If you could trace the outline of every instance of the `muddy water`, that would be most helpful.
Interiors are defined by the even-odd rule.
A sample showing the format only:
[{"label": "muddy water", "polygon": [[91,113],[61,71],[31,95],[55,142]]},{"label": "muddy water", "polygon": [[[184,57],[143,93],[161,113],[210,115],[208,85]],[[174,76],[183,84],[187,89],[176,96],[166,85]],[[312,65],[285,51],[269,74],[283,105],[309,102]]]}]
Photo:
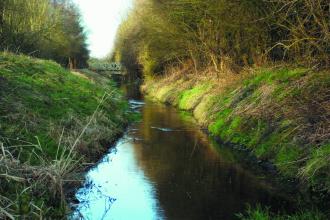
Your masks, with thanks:
[{"label": "muddy water", "polygon": [[142,120],[130,126],[126,133],[100,162],[87,173],[84,187],[79,190],[76,196],[80,203],[75,213],[74,219],[87,219],[142,220],[164,219],[191,220],[217,219],[221,220],[236,219],[235,213],[242,212],[246,209],[246,204],[254,205],[258,203],[271,206],[277,210],[286,204],[277,196],[277,192],[259,176],[241,164],[245,154],[241,155],[227,147],[221,146],[215,143],[196,126],[190,118],[171,107],[147,101],[131,100],[131,108],[135,111],[140,111],[142,115]]}]

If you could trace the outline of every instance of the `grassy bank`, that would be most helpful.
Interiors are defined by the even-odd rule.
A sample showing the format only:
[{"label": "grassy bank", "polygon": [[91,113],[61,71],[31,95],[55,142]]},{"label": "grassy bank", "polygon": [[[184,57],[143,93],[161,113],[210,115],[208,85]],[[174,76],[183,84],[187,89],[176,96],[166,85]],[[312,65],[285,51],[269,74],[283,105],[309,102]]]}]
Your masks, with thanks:
[{"label": "grassy bank", "polygon": [[207,70],[203,73],[196,74],[192,71],[172,68],[166,76],[158,77],[146,81],[142,90],[150,96],[160,101],[174,105],[181,109],[191,111],[201,125],[208,128],[211,134],[219,138],[223,141],[242,145],[249,149],[261,160],[270,161],[275,165],[282,176],[289,178],[299,178],[304,185],[312,188],[314,192],[317,191],[319,196],[325,195],[330,192],[330,167],[329,163],[330,157],[330,76],[328,71],[317,71],[296,67],[288,67],[283,66],[270,68],[248,69],[239,74],[220,74],[217,78],[212,72]]},{"label": "grassy bank", "polygon": [[62,218],[68,211],[66,203],[67,189],[71,185],[79,182],[79,173],[86,162],[95,162],[101,153],[107,151],[107,145],[113,141],[123,130],[128,118],[127,112],[128,106],[110,80],[91,73],[87,75],[69,72],[56,63],[49,61],[34,59],[24,56],[18,56],[1,52],[0,57],[0,190],[0,218],[17,218],[27,216],[31,219],[38,218]]},{"label": "grassy bank", "polygon": [[271,213],[268,208],[262,208],[258,206],[254,209],[248,208],[246,215],[240,214],[237,217],[242,220],[324,220],[328,218],[323,214],[315,210],[310,211],[310,210],[303,211],[296,213],[292,215],[284,215]]}]

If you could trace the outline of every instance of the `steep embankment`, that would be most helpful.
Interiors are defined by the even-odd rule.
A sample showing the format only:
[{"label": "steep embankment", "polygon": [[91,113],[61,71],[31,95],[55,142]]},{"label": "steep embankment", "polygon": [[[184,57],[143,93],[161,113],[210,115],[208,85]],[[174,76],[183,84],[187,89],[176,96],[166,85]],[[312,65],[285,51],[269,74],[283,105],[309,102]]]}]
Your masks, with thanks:
[{"label": "steep embankment", "polygon": [[330,192],[330,175],[329,171],[330,149],[330,76],[328,71],[321,72],[300,68],[282,68],[274,68],[249,70],[239,75],[228,75],[217,78],[206,72],[198,74],[188,74],[181,70],[174,70],[166,77],[155,78],[146,82],[142,90],[150,96],[160,101],[174,105],[181,109],[191,111],[201,125],[208,128],[212,135],[219,137],[222,141],[243,145],[253,151],[256,156],[262,160],[268,160],[274,163],[282,175],[290,178],[297,177],[309,184],[315,190]]},{"label": "steep embankment", "polygon": [[77,174],[83,163],[95,161],[106,148],[107,144],[113,141],[122,130],[127,122],[127,104],[122,98],[120,94],[111,81],[101,76],[93,77],[91,73],[87,76],[67,71],[55,62],[29,58],[25,56],[18,56],[1,52],[0,57],[0,174],[0,218],[16,218],[24,216],[31,218],[61,218],[68,212],[65,200],[65,189],[68,185],[78,181]]}]

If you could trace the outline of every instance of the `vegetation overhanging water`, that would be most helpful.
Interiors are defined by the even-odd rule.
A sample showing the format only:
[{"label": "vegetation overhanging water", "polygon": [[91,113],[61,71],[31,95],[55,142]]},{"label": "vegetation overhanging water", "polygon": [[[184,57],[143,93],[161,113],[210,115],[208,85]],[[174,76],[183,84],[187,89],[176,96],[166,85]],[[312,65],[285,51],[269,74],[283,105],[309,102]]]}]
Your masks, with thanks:
[{"label": "vegetation overhanging water", "polygon": [[233,152],[230,148],[217,144],[197,127],[192,118],[171,107],[149,101],[130,100],[130,105],[132,110],[141,112],[142,120],[129,126],[125,134],[99,163],[87,173],[84,186],[78,190],[76,197],[80,201],[72,218],[93,219],[198,219],[233,219],[237,213],[244,212],[248,204],[255,206],[259,203],[273,207],[274,211],[283,210],[291,206],[289,198],[280,192],[260,176],[250,170],[241,162],[246,153]]}]

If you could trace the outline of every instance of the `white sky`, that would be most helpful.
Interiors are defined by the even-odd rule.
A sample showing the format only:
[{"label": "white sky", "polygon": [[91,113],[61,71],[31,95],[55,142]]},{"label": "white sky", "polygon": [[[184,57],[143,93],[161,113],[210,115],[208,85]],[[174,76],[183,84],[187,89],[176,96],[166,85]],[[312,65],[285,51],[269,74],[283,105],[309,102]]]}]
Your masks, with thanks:
[{"label": "white sky", "polygon": [[73,0],[78,6],[83,17],[83,24],[85,27],[88,34],[88,42],[92,57],[100,58],[104,57],[112,51],[118,26],[125,17],[132,6],[133,5],[132,0]]}]

